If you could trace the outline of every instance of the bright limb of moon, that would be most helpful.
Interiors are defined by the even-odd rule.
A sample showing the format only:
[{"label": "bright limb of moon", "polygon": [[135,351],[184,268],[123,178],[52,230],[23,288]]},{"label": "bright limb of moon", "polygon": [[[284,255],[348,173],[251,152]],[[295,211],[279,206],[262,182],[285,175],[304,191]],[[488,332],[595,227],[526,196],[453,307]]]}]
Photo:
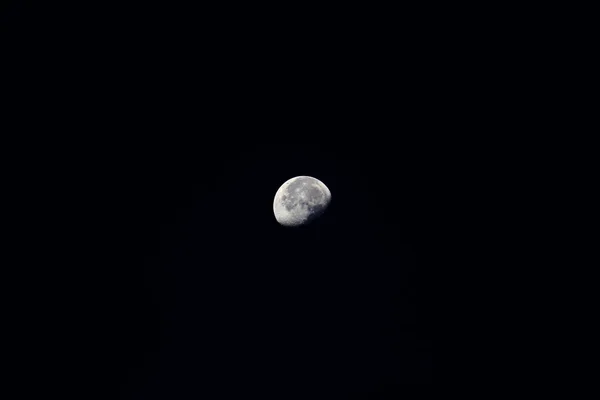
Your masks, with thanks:
[{"label": "bright limb of moon", "polygon": [[276,219],[281,225],[288,226],[297,226],[305,224],[313,220],[324,212],[331,202],[331,192],[324,183],[317,179],[309,176],[298,176],[285,181],[276,192],[273,204],[273,209]]}]

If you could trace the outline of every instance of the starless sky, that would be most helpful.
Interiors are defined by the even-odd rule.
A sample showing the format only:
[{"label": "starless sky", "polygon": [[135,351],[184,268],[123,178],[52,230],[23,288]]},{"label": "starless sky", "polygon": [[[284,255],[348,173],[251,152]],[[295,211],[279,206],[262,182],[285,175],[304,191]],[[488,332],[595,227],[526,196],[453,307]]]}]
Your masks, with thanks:
[{"label": "starless sky", "polygon": [[[419,265],[415,181],[420,167],[411,138],[419,134],[430,117],[422,105],[427,96],[417,57],[408,57],[396,68],[385,58],[391,53],[366,46],[362,59],[375,64],[377,73],[367,73],[355,57],[359,41],[314,40],[323,47],[304,46],[306,35],[247,35],[254,30],[228,30],[229,13],[217,24],[205,9],[163,11],[162,6],[111,8],[46,4],[39,7],[31,5],[10,8],[3,39],[15,53],[5,59],[24,76],[19,95],[40,105],[28,108],[18,127],[25,132],[45,132],[48,146],[35,141],[49,159],[36,172],[48,185],[36,199],[42,199],[54,221],[52,236],[61,239],[57,247],[69,255],[51,260],[59,264],[72,259],[74,269],[60,282],[70,294],[63,309],[67,321],[50,324],[75,351],[72,360],[62,346],[57,357],[71,367],[53,382],[60,384],[82,383],[81,398],[170,399],[249,397],[286,399],[303,398],[370,398],[371,393],[388,393],[403,384],[430,383],[432,374],[429,281]],[[312,224],[297,229],[280,226],[272,213],[273,196],[284,181],[298,175],[314,176],[331,190],[332,202],[326,212]],[[397,77],[404,77],[402,87],[392,88]],[[258,36],[274,39],[269,47]]]},{"label": "starless sky", "polygon": [[[145,212],[138,217],[144,222],[128,235],[141,250],[139,265],[122,267],[130,283],[122,290],[140,292],[131,314],[143,311],[151,314],[123,320],[132,336],[116,339],[131,369],[122,377],[130,393],[158,399],[170,393],[200,393],[218,388],[239,393],[243,389],[300,396],[324,390],[350,395],[388,388],[398,384],[428,382],[431,377],[431,341],[424,300],[426,290],[418,272],[408,194],[403,192],[403,174],[388,182],[389,176],[329,148],[283,147],[279,155],[275,146],[250,146],[211,165],[190,160],[176,168],[172,165],[148,188],[151,206],[139,204]],[[323,181],[332,190],[332,205],[320,219],[304,228],[284,228],[276,222],[271,205],[276,191],[285,180],[298,175],[311,175]]]}]

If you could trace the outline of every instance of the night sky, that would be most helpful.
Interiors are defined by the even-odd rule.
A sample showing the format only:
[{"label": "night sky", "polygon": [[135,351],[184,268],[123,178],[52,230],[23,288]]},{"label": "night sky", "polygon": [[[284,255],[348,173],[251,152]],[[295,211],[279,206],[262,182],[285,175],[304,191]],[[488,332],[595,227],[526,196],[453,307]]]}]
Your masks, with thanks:
[{"label": "night sky", "polygon": [[[263,28],[231,23],[244,19],[244,13],[222,14],[214,23],[211,9],[165,10],[159,6],[114,8],[34,6],[10,5],[3,10],[4,53],[21,75],[12,75],[14,82],[26,81],[14,103],[33,99],[40,106],[23,118],[22,129],[48,132],[45,141],[55,149],[38,173],[45,185],[42,192],[65,257],[52,260],[74,267],[60,279],[64,308],[57,307],[43,331],[58,333],[64,346],[48,345],[70,365],[56,382],[80,385],[79,398],[130,399],[268,398],[281,399],[369,399],[400,394],[404,385],[432,383],[432,336],[430,280],[422,268],[417,186],[422,168],[413,145],[429,119],[424,73],[409,44],[397,45],[398,64],[392,62],[389,47],[379,41],[367,46],[349,36],[347,44],[334,32],[327,36],[293,34],[287,39]],[[306,226],[289,229],[278,224],[272,212],[273,196],[283,182],[297,175],[313,176],[327,185],[333,195],[331,205],[319,219]],[[201,17],[195,26],[194,12]]]},{"label": "night sky", "polygon": [[[218,162],[193,158],[171,164],[143,185],[139,182],[123,192],[108,248],[115,263],[109,269],[112,292],[105,294],[110,354],[115,358],[110,378],[123,383],[128,398],[189,398],[202,393],[260,393],[288,398],[317,397],[324,392],[342,398],[399,390],[399,385],[431,382],[431,324],[426,305],[429,285],[418,263],[408,181],[407,175],[376,170],[391,166],[385,162],[362,164],[357,153],[344,153],[329,147],[255,145],[231,152],[216,150],[223,158]],[[332,192],[332,204],[319,220],[297,229],[278,225],[272,211],[273,195],[284,181],[296,175],[311,175],[325,182]]]}]

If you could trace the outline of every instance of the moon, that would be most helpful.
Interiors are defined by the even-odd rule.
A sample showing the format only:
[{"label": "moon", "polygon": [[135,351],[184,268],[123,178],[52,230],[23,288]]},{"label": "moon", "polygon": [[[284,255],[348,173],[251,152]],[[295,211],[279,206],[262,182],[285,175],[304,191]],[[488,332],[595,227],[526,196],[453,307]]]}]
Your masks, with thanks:
[{"label": "moon", "polygon": [[309,176],[298,176],[285,181],[276,192],[273,204],[273,209],[276,220],[283,226],[298,226],[306,224],[312,221],[323,213],[327,208],[331,201],[331,195],[330,191],[324,183],[317,179]]}]

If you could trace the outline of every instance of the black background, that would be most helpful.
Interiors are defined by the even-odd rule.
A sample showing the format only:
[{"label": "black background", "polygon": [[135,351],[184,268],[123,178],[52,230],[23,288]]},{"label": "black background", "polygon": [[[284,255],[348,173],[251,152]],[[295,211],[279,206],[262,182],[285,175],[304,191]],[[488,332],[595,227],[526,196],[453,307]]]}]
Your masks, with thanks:
[{"label": "black background", "polygon": [[[54,383],[80,386],[80,398],[167,399],[216,398],[233,394],[269,398],[372,398],[399,392],[400,385],[432,382],[430,299],[429,280],[418,261],[421,211],[417,181],[427,167],[420,160],[414,138],[430,130],[432,102],[431,64],[414,25],[355,22],[339,28],[328,17],[308,25],[283,18],[268,25],[248,17],[247,10],[177,9],[152,4],[120,6],[34,5],[8,5],[3,12],[3,51],[14,71],[10,81],[18,87],[11,104],[28,109],[19,126],[20,133],[48,132],[31,145],[47,159],[36,172],[57,243],[54,247],[58,289],[46,299],[61,298],[43,330],[56,333],[62,344],[51,367],[65,372]],[[272,213],[273,194],[284,181],[299,174],[320,178],[332,191],[333,202],[322,218],[307,226],[292,230],[278,225]]]},{"label": "black background", "polygon": [[[410,179],[407,174],[384,172],[390,165],[367,160],[369,166],[361,165],[359,149],[345,149],[354,156],[346,159],[333,148],[296,146],[292,144],[249,146],[244,150],[212,149],[224,156],[218,165],[193,156],[170,166],[150,178],[140,173],[146,184],[131,183],[132,187],[121,189],[108,221],[101,222],[106,238],[107,265],[100,266],[111,290],[101,296],[99,330],[107,330],[106,348],[114,361],[107,364],[109,377],[123,383],[133,398],[143,392],[145,398],[190,398],[199,393],[272,393],[289,397],[327,393],[341,397],[388,391],[401,384],[425,383],[431,381],[431,338],[426,277],[418,268]],[[272,197],[282,181],[300,174],[315,176],[327,183],[334,196],[329,212],[313,224],[299,229],[287,229],[277,224],[272,213]]]}]

